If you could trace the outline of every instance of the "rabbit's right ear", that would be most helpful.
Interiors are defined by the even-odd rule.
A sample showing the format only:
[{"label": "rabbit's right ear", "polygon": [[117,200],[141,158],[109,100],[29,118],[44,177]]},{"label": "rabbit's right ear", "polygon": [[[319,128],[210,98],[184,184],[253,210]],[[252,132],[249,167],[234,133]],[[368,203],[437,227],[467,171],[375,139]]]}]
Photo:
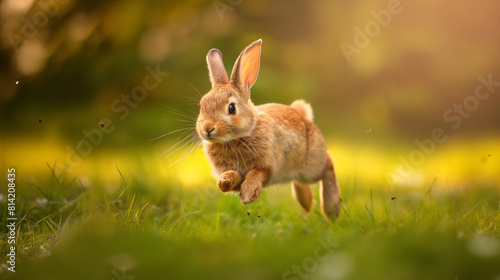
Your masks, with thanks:
[{"label": "rabbit's right ear", "polygon": [[247,48],[245,48],[237,59],[233,68],[231,76],[231,83],[241,90],[242,90],[248,100],[249,97],[250,89],[255,82],[257,78],[260,66],[260,60],[262,40],[260,39],[250,44]]},{"label": "rabbit's right ear", "polygon": [[211,49],[208,53],[206,58],[209,71],[210,80],[212,84],[212,88],[218,85],[228,84],[229,82],[227,74],[223,64],[221,52],[217,49]]}]

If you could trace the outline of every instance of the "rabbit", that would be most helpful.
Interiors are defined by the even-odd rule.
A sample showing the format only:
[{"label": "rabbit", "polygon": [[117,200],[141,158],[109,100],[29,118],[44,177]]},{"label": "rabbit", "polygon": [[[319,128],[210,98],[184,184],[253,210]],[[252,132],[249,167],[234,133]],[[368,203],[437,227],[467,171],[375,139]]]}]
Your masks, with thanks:
[{"label": "rabbit", "polygon": [[206,56],[212,89],[200,99],[200,112],[196,122],[196,130],[203,143],[203,150],[217,180],[217,186],[223,192],[240,191],[240,203],[244,205],[257,200],[263,187],[292,181],[292,194],[304,212],[309,213],[314,203],[310,184],[320,181],[320,202],[323,215],[329,220],[339,218],[341,200],[332,159],[327,151],[324,139],[320,131],[313,122],[313,112],[311,106],[303,100],[296,100],[290,106],[273,103],[255,106],[250,99],[250,89],[255,82],[259,72],[262,40],[260,39],[251,44],[242,51],[235,63],[229,80],[223,64],[222,55],[218,49],[211,49]]}]

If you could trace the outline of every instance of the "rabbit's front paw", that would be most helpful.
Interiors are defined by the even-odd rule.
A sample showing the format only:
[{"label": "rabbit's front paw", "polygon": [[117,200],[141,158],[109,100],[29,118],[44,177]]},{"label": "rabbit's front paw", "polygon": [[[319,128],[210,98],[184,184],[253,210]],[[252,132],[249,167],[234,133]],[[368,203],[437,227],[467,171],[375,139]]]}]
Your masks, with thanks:
[{"label": "rabbit's front paw", "polygon": [[217,181],[217,185],[222,192],[227,192],[233,190],[235,186],[241,182],[241,176],[238,172],[230,170],[225,172],[220,175]]},{"label": "rabbit's front paw", "polygon": [[222,192],[226,192],[231,191],[233,186],[232,179],[233,178],[226,177],[228,178],[224,177],[226,178],[220,178],[217,183],[217,185]]},{"label": "rabbit's front paw", "polygon": [[240,203],[244,205],[256,201],[260,194],[262,189],[262,185],[251,185],[243,183],[241,188],[240,197]]}]

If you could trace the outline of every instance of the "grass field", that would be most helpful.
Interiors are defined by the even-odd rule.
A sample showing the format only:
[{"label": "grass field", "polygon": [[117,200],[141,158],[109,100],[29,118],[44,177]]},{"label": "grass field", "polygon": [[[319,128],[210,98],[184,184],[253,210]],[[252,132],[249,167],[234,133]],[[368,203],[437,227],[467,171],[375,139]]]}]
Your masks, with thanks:
[{"label": "grass field", "polygon": [[[54,162],[65,154],[57,148],[32,146],[34,156],[14,158],[15,148],[6,150],[4,165],[17,167],[16,194],[16,240],[17,260],[15,274],[7,270],[8,229],[2,225],[2,264],[0,278],[7,279],[327,279],[500,279],[500,196],[498,171],[500,150],[494,142],[483,142],[471,151],[470,146],[457,144],[435,154],[427,161],[419,175],[409,180],[390,180],[395,158],[373,148],[367,148],[353,156],[358,147],[329,145],[336,160],[343,201],[341,218],[335,222],[324,221],[317,204],[312,214],[304,214],[292,198],[289,186],[267,188],[256,203],[242,206],[236,196],[220,194],[202,154],[193,155],[185,164],[166,169],[169,160],[158,159],[155,151],[135,151],[128,157],[115,151],[96,152],[77,168],[69,170]],[[6,187],[2,185],[0,221],[7,221]],[[314,186],[315,200],[319,201],[318,188]]]}]

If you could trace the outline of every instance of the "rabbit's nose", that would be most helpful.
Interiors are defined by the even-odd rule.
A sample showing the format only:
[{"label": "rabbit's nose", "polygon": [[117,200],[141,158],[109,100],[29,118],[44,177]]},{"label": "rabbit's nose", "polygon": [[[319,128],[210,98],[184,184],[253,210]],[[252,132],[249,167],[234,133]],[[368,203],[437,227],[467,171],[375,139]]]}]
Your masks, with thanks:
[{"label": "rabbit's nose", "polygon": [[205,123],[202,128],[201,130],[205,138],[213,139],[213,136],[216,132],[216,128],[213,124],[209,123]]}]

